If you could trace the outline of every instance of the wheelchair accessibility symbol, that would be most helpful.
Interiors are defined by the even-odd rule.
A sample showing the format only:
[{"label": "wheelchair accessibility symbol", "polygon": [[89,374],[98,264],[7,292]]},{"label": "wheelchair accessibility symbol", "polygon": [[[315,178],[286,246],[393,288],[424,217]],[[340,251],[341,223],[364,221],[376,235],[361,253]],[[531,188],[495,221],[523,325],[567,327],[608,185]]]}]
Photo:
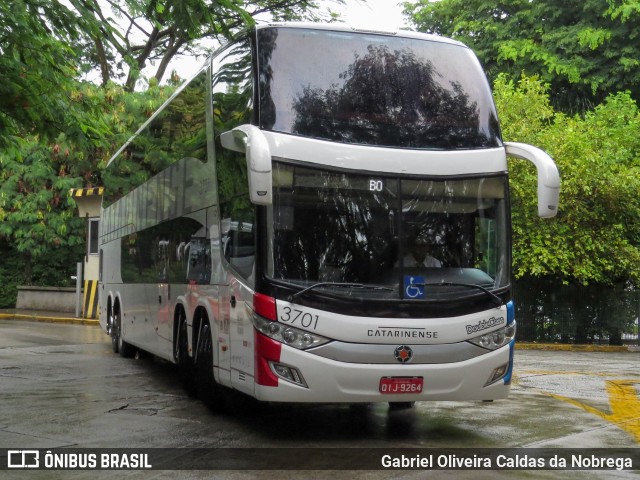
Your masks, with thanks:
[{"label": "wheelchair accessibility symbol", "polygon": [[404,278],[404,288],[405,298],[412,299],[421,299],[425,298],[424,281],[424,276],[418,276],[406,275]]}]

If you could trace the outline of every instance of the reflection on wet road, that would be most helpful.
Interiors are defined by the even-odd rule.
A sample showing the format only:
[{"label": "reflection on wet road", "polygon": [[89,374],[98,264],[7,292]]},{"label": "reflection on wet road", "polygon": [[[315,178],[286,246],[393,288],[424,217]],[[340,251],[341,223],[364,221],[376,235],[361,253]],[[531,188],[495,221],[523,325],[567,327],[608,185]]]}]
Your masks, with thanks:
[{"label": "reflection on wet road", "polygon": [[462,447],[636,447],[640,439],[640,406],[637,387],[640,377],[634,353],[585,353],[530,351],[517,351],[514,385],[511,396],[506,400],[492,402],[421,402],[410,410],[393,411],[385,404],[357,405],[293,405],[263,404],[237,394],[228,396],[227,414],[213,414],[199,401],[189,397],[182,388],[173,365],[151,358],[124,359],[112,353],[109,338],[97,327],[2,320],[0,324],[0,382],[3,388],[0,409],[0,447],[12,448],[99,447],[369,447],[457,448]]}]

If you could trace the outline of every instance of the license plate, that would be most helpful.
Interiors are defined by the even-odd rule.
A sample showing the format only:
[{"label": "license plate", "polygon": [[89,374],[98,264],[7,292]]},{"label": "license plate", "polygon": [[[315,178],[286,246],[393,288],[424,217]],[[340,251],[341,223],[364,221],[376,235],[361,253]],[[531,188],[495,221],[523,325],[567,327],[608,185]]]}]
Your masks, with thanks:
[{"label": "license plate", "polygon": [[379,390],[381,394],[418,394],[423,392],[423,377],[382,377],[380,381]]}]

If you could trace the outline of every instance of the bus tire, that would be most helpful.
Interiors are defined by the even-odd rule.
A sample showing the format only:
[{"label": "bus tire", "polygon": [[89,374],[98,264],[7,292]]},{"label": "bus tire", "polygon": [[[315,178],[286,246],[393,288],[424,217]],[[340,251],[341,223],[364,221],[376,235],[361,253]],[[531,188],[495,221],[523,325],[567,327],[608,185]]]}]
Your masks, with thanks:
[{"label": "bus tire", "polygon": [[195,372],[193,359],[189,354],[189,343],[186,316],[182,308],[178,308],[176,312],[176,319],[177,325],[176,336],[174,344],[174,358],[178,366],[179,377],[184,389],[190,397],[197,397],[195,378]]},{"label": "bus tire", "polygon": [[122,339],[121,330],[121,315],[119,305],[116,305],[112,318],[112,326],[111,330],[112,346],[114,353],[120,353],[121,356],[125,358],[132,358],[135,354],[135,348]]},{"label": "bus tire", "polygon": [[107,323],[108,332],[111,339],[112,349],[113,353],[118,353],[118,336],[114,325],[115,321],[114,320],[113,309],[109,305],[109,311]]},{"label": "bus tire", "polygon": [[207,318],[202,318],[201,337],[197,339],[197,347],[195,369],[195,383],[198,397],[210,410],[218,412],[223,409],[223,399],[221,393],[220,386],[215,382],[213,371],[213,355],[212,336],[210,326]]}]

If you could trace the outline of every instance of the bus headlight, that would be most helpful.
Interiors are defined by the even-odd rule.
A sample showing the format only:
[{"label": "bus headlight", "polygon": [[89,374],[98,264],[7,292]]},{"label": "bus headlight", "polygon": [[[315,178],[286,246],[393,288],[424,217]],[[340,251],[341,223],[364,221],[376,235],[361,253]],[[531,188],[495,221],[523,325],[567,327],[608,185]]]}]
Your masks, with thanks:
[{"label": "bus headlight", "polygon": [[325,337],[274,321],[268,320],[258,315],[252,315],[253,324],[258,331],[268,337],[283,344],[291,346],[297,349],[304,350],[330,342],[331,340]]},{"label": "bus headlight", "polygon": [[514,320],[512,323],[498,330],[488,333],[482,335],[469,340],[469,342],[486,349],[491,350],[495,350],[509,344],[514,339],[516,332],[516,323]]}]

